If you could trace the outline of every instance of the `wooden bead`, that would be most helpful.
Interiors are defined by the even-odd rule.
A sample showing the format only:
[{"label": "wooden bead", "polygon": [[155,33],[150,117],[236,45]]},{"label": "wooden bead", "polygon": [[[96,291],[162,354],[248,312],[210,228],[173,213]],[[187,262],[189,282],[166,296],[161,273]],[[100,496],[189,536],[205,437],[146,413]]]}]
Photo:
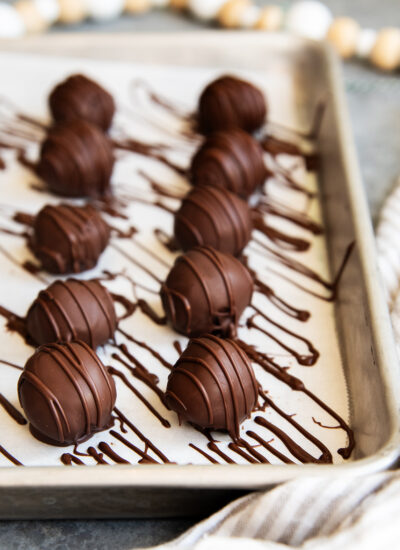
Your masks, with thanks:
[{"label": "wooden bead", "polygon": [[60,10],[59,21],[60,23],[69,24],[75,24],[81,22],[87,15],[85,7],[83,0],[58,0]]},{"label": "wooden bead", "polygon": [[41,15],[35,3],[30,0],[19,0],[15,5],[16,10],[22,19],[26,29],[26,32],[31,33],[39,33],[44,31],[48,27],[48,23],[46,21]]},{"label": "wooden bead", "polygon": [[378,33],[376,41],[371,52],[370,59],[375,66],[383,70],[388,71],[394,70],[400,66],[400,30],[396,28],[385,28]]},{"label": "wooden bead", "polygon": [[352,57],[355,54],[357,46],[358,38],[360,31],[360,27],[354,19],[347,17],[340,17],[335,19],[329,28],[327,35],[327,39],[334,47],[341,57],[346,58]]},{"label": "wooden bead", "polygon": [[236,28],[240,26],[243,16],[245,12],[251,5],[250,0],[228,0],[221,8],[218,14],[218,20],[220,24],[224,27],[229,28]]},{"label": "wooden bead", "polygon": [[150,0],[125,0],[125,10],[126,12],[131,14],[142,13],[149,11],[151,7],[151,3]]},{"label": "wooden bead", "polygon": [[171,8],[181,10],[186,9],[188,6],[188,0],[169,0],[169,4]]},{"label": "wooden bead", "polygon": [[256,29],[261,30],[272,31],[276,31],[280,29],[282,25],[283,21],[283,11],[281,7],[277,5],[270,5],[262,8],[260,16],[254,27]]}]

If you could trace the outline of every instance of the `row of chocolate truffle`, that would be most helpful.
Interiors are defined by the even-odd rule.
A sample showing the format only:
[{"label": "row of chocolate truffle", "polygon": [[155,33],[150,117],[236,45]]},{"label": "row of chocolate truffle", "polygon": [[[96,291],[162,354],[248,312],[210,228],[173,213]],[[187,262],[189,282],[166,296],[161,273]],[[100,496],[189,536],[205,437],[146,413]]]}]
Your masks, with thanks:
[{"label": "row of chocolate truffle", "polygon": [[[51,340],[72,342],[42,347],[28,363],[20,384],[20,398],[35,433],[43,439],[65,444],[80,440],[108,424],[89,421],[88,406],[75,379],[74,387],[85,413],[85,429],[82,431],[82,417],[79,428],[62,431],[58,415],[51,434],[43,431],[44,419],[38,399],[27,399],[26,394],[38,393],[38,387],[48,389],[40,396],[48,405],[50,400],[57,413],[68,421],[69,402],[54,405],[55,387],[50,391],[47,371],[39,369],[35,384],[27,374],[40,356],[46,362],[53,360],[62,367],[62,372],[71,379],[71,369],[75,371],[82,367],[79,353],[75,351],[71,361],[71,349],[75,346],[86,349],[88,344],[94,348],[113,335],[117,323],[111,297],[98,281],[81,282],[70,280],[63,283],[59,281],[41,293],[28,312],[27,325],[30,335],[37,344]],[[161,290],[162,301],[168,317],[178,331],[190,336],[213,332],[222,336],[233,335],[239,316],[251,300],[252,280],[246,268],[232,256],[208,247],[199,247],[178,258]],[[184,418],[200,425],[227,429],[237,436],[239,422],[251,412],[257,398],[257,389],[250,362],[234,343],[209,336],[188,345],[205,357],[173,371],[168,382],[167,401]],[[32,245],[46,268],[53,272],[81,271],[94,265],[109,236],[100,216],[89,206],[79,208],[62,205],[58,207],[45,207],[35,221]],[[221,177],[209,181],[205,170],[207,187],[201,187],[189,194],[176,218],[175,231],[185,250],[196,244],[212,244],[221,250],[238,254],[248,241],[251,225],[247,204],[227,190],[219,189]],[[194,163],[201,167],[201,154],[212,162],[222,154],[222,163],[230,163],[231,172],[226,172],[228,181],[242,180],[242,193],[237,187],[232,189],[246,196],[260,183],[265,173],[261,150],[248,134],[230,129],[229,133],[213,136],[198,153]],[[88,159],[98,148],[104,153],[99,136],[106,137],[81,120],[54,129],[43,146],[39,170],[51,189],[51,178],[59,183],[60,177],[56,170],[43,169],[45,156],[51,152],[61,168],[65,161],[59,151],[75,158],[78,168],[74,181],[82,181],[81,191],[64,194],[91,194],[85,184],[95,181],[87,178],[86,170],[91,164]],[[204,213],[203,235],[193,237],[193,228],[186,221],[191,218],[191,208]],[[193,399],[185,404],[179,389],[184,379],[195,381]],[[243,168],[255,166],[248,152],[258,155],[255,173],[259,180]],[[211,198],[216,210],[210,218],[207,205]],[[111,174],[110,161],[96,165],[101,172],[107,165]],[[202,395],[202,406],[194,408],[189,404],[197,401]],[[97,389],[93,387],[88,389],[92,399],[96,395]],[[73,152],[79,144],[81,153],[76,159]],[[82,86],[82,77],[74,77],[76,85]],[[101,408],[97,402],[97,419],[101,418]],[[221,391],[221,383],[226,386],[227,379],[229,390]],[[93,304],[92,315],[87,307],[88,302]],[[26,392],[28,378],[31,382],[30,391]],[[73,342],[79,337],[86,344]],[[86,149],[82,134],[90,145]],[[107,185],[99,186],[102,195]],[[232,357],[233,353],[239,354],[240,360]],[[75,115],[63,116],[71,121]],[[221,405],[219,413],[212,408]],[[80,306],[84,298],[85,311]],[[209,361],[217,363],[213,369]],[[61,352],[63,359],[55,358]],[[52,242],[45,241],[49,234]],[[206,409],[208,421],[203,417]],[[59,231],[52,231],[51,224]],[[59,192],[56,184],[52,187]]]}]

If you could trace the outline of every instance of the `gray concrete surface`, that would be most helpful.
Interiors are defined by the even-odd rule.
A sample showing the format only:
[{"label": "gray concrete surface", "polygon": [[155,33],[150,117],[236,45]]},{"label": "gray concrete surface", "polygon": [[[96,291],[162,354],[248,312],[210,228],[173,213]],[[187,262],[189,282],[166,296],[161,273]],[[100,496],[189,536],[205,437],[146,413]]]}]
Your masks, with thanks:
[{"label": "gray concrete surface", "polygon": [[[372,216],[376,221],[380,206],[400,173],[400,84],[399,75],[382,75],[366,64],[352,62],[345,65],[344,71],[347,94],[356,143]],[[156,544],[172,539],[190,526],[194,520],[168,520],[58,521],[0,521],[0,550],[68,550],[78,548],[82,550],[123,550]],[[202,26],[183,15],[166,12],[154,12],[137,17],[124,17],[120,21],[101,25],[89,23],[68,30],[54,29],[61,32],[112,30],[120,30],[136,32],[151,30],[186,30],[201,31]],[[349,15],[355,17],[362,25],[377,28],[389,25],[400,26],[400,12],[397,0],[327,0],[335,15]],[[286,6],[291,2],[280,2]]]}]

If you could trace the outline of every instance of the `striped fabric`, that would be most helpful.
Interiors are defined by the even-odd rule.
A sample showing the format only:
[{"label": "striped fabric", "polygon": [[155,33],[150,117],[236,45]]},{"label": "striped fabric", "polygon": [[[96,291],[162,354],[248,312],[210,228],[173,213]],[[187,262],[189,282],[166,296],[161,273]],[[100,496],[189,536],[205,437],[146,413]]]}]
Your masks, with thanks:
[{"label": "striped fabric", "polygon": [[389,472],[362,478],[335,478],[330,480],[319,478],[306,478],[286,483],[268,492],[254,493],[235,501],[173,541],[155,548],[165,550],[184,550],[188,549],[203,550],[257,550],[280,550],[296,548],[307,550],[395,550],[400,547],[400,473]]},{"label": "striped fabric", "polygon": [[[393,550],[400,548],[400,472],[388,472],[360,478],[334,478],[329,480],[316,477],[302,479],[286,483],[270,491],[254,493],[235,501],[207,519],[198,524],[174,541],[154,548],[161,550],[286,550],[296,548],[307,550]],[[377,230],[377,242],[378,258],[385,287],[394,330],[400,353],[400,245],[400,179],[399,184],[386,201]]]},{"label": "striped fabric", "polygon": [[376,242],[377,242],[378,257],[381,273],[386,290],[388,303],[398,351],[400,357],[400,248],[399,244],[400,238],[400,179],[397,185],[387,199],[381,212],[377,232]]}]

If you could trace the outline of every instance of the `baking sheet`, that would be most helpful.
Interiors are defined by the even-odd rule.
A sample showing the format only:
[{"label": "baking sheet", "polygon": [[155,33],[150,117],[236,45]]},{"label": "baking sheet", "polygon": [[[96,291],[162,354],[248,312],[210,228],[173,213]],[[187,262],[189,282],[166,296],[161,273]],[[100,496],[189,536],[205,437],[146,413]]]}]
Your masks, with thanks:
[{"label": "baking sheet", "polygon": [[[141,140],[176,144],[175,162],[187,165],[192,149],[180,139],[171,135],[171,129],[178,125],[176,120],[133,94],[132,81],[140,77],[156,90],[193,110],[199,92],[208,81],[222,73],[222,69],[184,69],[176,67],[114,64],[99,62],[3,55],[0,61],[0,68],[11,77],[0,85],[0,95],[12,99],[20,111],[46,119],[46,98],[53,85],[72,72],[81,71],[101,82],[115,95],[120,108],[115,125]],[[306,324],[289,318],[258,294],[252,300],[276,321],[312,340],[322,355],[314,367],[302,367],[278,345],[264,335],[240,326],[239,337],[255,345],[282,365],[290,366],[290,373],[302,379],[306,385],[348,422],[347,392],[336,332],[333,304],[314,298],[274,274],[275,270],[317,291],[322,289],[255,251],[255,245],[250,245],[246,250],[252,268],[286,300],[297,307],[311,312],[311,319]],[[107,345],[99,354],[106,364],[112,364],[126,375],[130,381],[171,424],[171,428],[165,428],[120,380],[116,379],[118,394],[117,406],[170,460],[182,464],[201,464],[210,462],[188,444],[194,444],[218,461],[223,459],[207,448],[207,439],[188,425],[178,426],[176,415],[167,411],[155,394],[109,356],[116,350]],[[328,429],[317,425],[313,419],[327,426],[336,426],[337,422],[299,392],[294,392],[255,365],[257,378],[277,405],[328,446],[336,463],[343,459],[335,451],[346,444],[346,435],[341,429]],[[22,228],[8,222],[10,212],[16,210],[36,213],[46,202],[59,203],[59,198],[32,189],[33,176],[16,163],[12,152],[1,151],[8,169],[0,172],[1,208],[1,225],[16,229]],[[184,191],[190,189],[184,179],[158,162],[137,155],[125,154],[119,159],[113,177],[115,194],[134,194],[147,198],[151,196],[148,182],[137,173],[142,170],[164,185]],[[59,449],[33,440],[26,426],[19,426],[0,408],[0,444],[25,465],[61,465],[60,454],[73,452],[73,448]],[[298,124],[299,101],[295,82],[288,73],[275,73],[273,79],[260,73],[240,72],[240,76],[248,78],[264,90],[269,100],[271,118],[294,127]],[[4,257],[2,261],[1,304],[22,316],[43,285]],[[153,227],[162,228],[171,234],[172,216],[162,210],[135,202],[129,206],[130,218],[140,231],[137,239],[171,265],[174,258],[153,236]],[[138,339],[148,342],[169,362],[174,363],[178,357],[172,341],[179,340],[183,348],[186,340],[168,327],[157,326],[137,311],[133,317],[121,323],[121,327]],[[274,218],[269,222],[284,232],[312,241],[311,251],[289,254],[325,277],[330,278],[324,238],[315,236],[282,219]],[[305,449],[316,457],[321,453],[269,408],[264,412],[258,411],[242,425],[241,434],[253,430],[296,463],[297,461],[274,435],[254,423],[254,416],[261,415],[283,429]],[[81,275],[84,279],[100,275],[104,268],[119,273],[124,267],[133,278],[157,290],[154,280],[122,257],[117,250],[110,245],[102,256],[96,269]],[[309,201],[304,195],[268,181],[268,194],[318,221],[321,216],[318,200]],[[33,350],[24,344],[19,336],[2,330],[0,340],[3,359],[22,365]],[[135,463],[141,458],[106,432],[102,432],[78,448],[82,453],[89,446],[97,447],[105,441],[125,460]],[[143,364],[160,379],[159,386],[164,390],[169,371],[145,350],[128,342],[128,347]],[[142,260],[162,279],[169,270],[131,242],[116,239],[113,243]],[[0,391],[17,407],[16,383],[20,372],[0,364]],[[24,240],[1,234],[0,245],[19,262],[30,257]],[[217,433],[218,447],[237,463],[247,462],[244,458],[228,448],[229,436]],[[131,284],[120,278],[113,283],[105,283],[112,291],[133,296]],[[295,177],[311,190],[317,187],[315,179],[299,170]],[[158,297],[143,292],[142,296],[161,314]],[[143,443],[129,431],[123,436],[143,450]],[[305,346],[285,335],[285,342],[302,352]],[[277,462],[275,455],[256,447],[270,462]],[[131,223],[108,218],[110,222],[123,228]],[[89,465],[97,463],[92,458],[79,456],[80,460]],[[10,461],[0,454],[0,465],[9,466]],[[241,324],[254,312],[245,311]],[[261,235],[256,236],[271,246],[276,246]],[[278,336],[276,329],[259,322]],[[255,441],[245,435],[246,440],[254,446]],[[45,273],[48,283],[54,279]],[[125,341],[117,333],[117,342]],[[290,164],[294,159],[280,159]],[[32,159],[37,153],[32,146]],[[120,432],[118,422],[113,429]],[[150,450],[149,455],[159,460]],[[177,203],[167,202],[175,208]]]}]

